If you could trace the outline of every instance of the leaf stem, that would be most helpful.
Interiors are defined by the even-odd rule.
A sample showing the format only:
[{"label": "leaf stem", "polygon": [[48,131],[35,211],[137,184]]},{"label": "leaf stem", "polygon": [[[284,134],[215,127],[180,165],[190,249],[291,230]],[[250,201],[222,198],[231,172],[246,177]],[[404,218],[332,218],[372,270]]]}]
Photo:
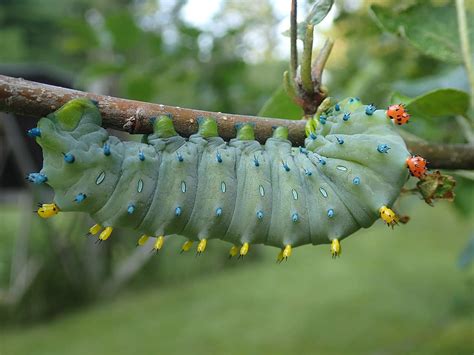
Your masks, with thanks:
[{"label": "leaf stem", "polygon": [[469,36],[467,22],[466,14],[466,10],[464,0],[456,0],[456,7],[457,13],[459,34],[460,36],[461,48],[464,61],[470,85],[471,93],[471,106],[474,110],[474,71],[471,58],[471,54],[469,42]]},{"label": "leaf stem", "polygon": [[297,42],[297,0],[291,0],[290,23],[290,71],[292,79],[296,78],[296,72],[298,63]]}]

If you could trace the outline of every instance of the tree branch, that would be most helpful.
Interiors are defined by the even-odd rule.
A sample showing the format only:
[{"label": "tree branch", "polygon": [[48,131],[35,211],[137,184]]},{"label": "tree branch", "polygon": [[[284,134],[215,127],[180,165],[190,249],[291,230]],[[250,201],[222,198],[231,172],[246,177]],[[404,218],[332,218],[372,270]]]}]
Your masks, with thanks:
[{"label": "tree branch", "polygon": [[[173,117],[176,131],[183,137],[187,137],[196,132],[198,127],[196,119],[201,116],[210,116],[216,119],[219,129],[219,135],[227,141],[236,136],[235,124],[239,123],[254,123],[256,139],[263,144],[271,135],[275,126],[286,126],[289,130],[289,140],[296,146],[304,145],[306,120],[299,121],[210,112],[143,102],[93,94],[0,75],[0,111],[5,111],[27,116],[42,117],[57,109],[73,98],[88,97],[98,101],[103,120],[103,126],[135,134],[144,134],[151,133],[152,129],[149,118],[170,113]],[[430,162],[429,168],[456,169],[474,169],[474,145],[457,145],[421,143],[406,139],[409,150],[413,153],[421,155]]]}]

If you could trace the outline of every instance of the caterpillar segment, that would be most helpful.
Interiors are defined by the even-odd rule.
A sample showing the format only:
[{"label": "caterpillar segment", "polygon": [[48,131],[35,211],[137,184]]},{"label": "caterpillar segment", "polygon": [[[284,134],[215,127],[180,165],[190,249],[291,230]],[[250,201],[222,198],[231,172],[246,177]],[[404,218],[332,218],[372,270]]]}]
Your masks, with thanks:
[{"label": "caterpillar segment", "polygon": [[128,227],[141,235],[137,245],[144,245],[150,236],[157,236],[153,249],[158,252],[163,246],[165,235],[180,235],[187,238],[180,252],[191,250],[193,243],[197,243],[197,255],[203,254],[209,240],[220,239],[233,244],[228,256],[246,256],[252,244],[262,244],[281,248],[277,261],[287,260],[295,247],[307,244],[330,244],[332,257],[340,255],[340,241],[360,228],[368,228],[379,218],[389,225],[396,224],[397,217],[390,208],[408,177],[407,160],[411,157],[404,143],[383,110],[377,110],[374,105],[363,105],[358,98],[351,98],[326,106],[307,122],[305,147],[294,148],[288,140],[288,127],[277,127],[263,146],[256,141],[253,126],[249,124],[236,125],[236,138],[227,143],[218,135],[217,124],[212,118],[198,118],[199,130],[187,140],[176,133],[171,116],[162,116],[152,119],[153,133],[142,143],[117,140],[101,127],[101,117],[96,103],[83,98],[73,100],[55,112],[40,120],[32,135],[43,149],[44,165],[40,172],[27,177],[33,182],[49,184],[55,191],[54,203],[41,205],[38,214],[45,219],[61,212],[77,211],[89,213],[97,223],[88,231],[92,235],[99,234],[98,241],[108,240],[114,228]]}]

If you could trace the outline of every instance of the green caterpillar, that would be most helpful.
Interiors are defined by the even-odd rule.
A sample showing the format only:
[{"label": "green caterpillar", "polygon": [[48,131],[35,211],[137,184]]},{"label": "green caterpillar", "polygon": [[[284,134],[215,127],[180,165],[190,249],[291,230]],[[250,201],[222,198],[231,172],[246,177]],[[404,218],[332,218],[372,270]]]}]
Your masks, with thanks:
[{"label": "green caterpillar", "polygon": [[90,235],[100,233],[98,241],[107,240],[115,227],[126,227],[137,231],[140,246],[151,236],[156,237],[155,250],[162,249],[165,236],[178,235],[188,238],[181,250],[189,251],[194,241],[198,242],[197,253],[203,253],[208,240],[219,239],[233,243],[229,256],[246,255],[251,244],[264,244],[281,248],[278,260],[287,259],[294,247],[306,244],[331,244],[331,255],[338,256],[341,250],[340,241],[362,227],[367,228],[379,217],[392,226],[398,218],[390,208],[408,177],[407,160],[410,156],[403,140],[394,129],[384,110],[376,110],[373,105],[364,105],[356,98],[347,99],[327,108],[308,122],[305,147],[292,148],[286,127],[275,127],[273,135],[263,146],[255,140],[252,124],[238,125],[236,138],[227,143],[218,136],[216,121],[210,118],[199,118],[199,131],[188,139],[179,136],[174,129],[172,117],[164,116],[152,119],[154,133],[148,136],[145,143],[122,142],[101,127],[101,116],[96,102],[83,98],[71,101],[55,112],[40,120],[37,127],[28,131],[43,149],[44,165],[40,172],[29,174],[28,179],[36,183],[48,183],[55,191],[54,203],[40,205],[37,213],[45,219],[60,212],[75,211],[86,212],[98,223],[90,229]]}]

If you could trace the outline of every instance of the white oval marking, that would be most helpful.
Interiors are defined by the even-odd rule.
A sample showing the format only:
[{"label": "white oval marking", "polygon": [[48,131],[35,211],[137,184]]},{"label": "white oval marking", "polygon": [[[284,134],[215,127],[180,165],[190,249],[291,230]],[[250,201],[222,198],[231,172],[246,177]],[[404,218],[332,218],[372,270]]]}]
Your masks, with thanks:
[{"label": "white oval marking", "polygon": [[143,190],[143,180],[141,179],[140,178],[137,185],[137,189],[138,193],[141,193]]},{"label": "white oval marking", "polygon": [[186,191],[186,185],[185,181],[182,181],[181,184],[181,189],[182,193],[185,193]]},{"label": "white oval marking", "polygon": [[344,166],[340,165],[335,168],[341,171],[347,171],[348,169]]},{"label": "white oval marking", "polygon": [[221,184],[221,190],[224,194],[226,191],[226,185],[224,181],[222,181]]},{"label": "white oval marking", "polygon": [[319,190],[323,197],[326,198],[328,197],[328,194],[324,188],[320,187]]},{"label": "white oval marking", "polygon": [[262,197],[264,197],[265,193],[264,187],[261,185],[259,185],[259,192]]},{"label": "white oval marking", "polygon": [[104,181],[105,177],[105,173],[103,170],[98,176],[96,179],[96,184],[98,185],[102,183]]},{"label": "white oval marking", "polygon": [[296,190],[294,189],[292,189],[292,193],[294,200],[297,200],[298,198],[298,194]]}]

